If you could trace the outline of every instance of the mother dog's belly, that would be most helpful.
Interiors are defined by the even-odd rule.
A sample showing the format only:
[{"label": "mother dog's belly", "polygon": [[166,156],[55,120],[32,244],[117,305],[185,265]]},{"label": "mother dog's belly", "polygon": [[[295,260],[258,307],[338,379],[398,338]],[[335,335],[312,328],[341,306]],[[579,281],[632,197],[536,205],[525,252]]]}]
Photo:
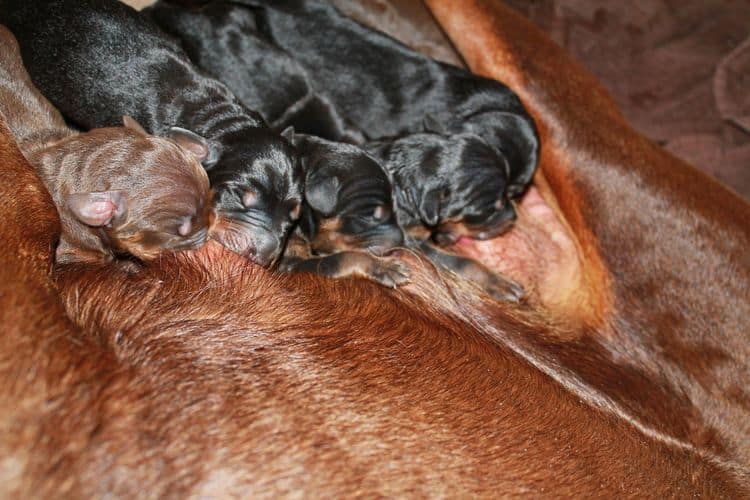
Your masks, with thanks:
[{"label": "mother dog's belly", "polygon": [[510,277],[523,284],[531,298],[546,304],[556,304],[578,284],[580,279],[580,265],[575,246],[566,229],[557,217],[548,203],[544,201],[536,187],[531,187],[517,206],[519,218],[511,230],[496,239],[481,241],[462,238],[456,246],[458,251],[483,263],[494,270]]}]

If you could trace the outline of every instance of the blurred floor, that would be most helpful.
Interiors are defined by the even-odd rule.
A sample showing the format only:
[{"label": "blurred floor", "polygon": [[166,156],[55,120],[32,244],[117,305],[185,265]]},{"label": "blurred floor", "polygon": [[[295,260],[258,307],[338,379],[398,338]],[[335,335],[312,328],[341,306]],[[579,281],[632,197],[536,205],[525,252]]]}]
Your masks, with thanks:
[{"label": "blurred floor", "polygon": [[568,50],[609,88],[628,119],[644,134],[695,166],[716,177],[750,201],[750,0],[633,0],[626,2],[599,0],[505,0],[509,4],[528,17]]}]

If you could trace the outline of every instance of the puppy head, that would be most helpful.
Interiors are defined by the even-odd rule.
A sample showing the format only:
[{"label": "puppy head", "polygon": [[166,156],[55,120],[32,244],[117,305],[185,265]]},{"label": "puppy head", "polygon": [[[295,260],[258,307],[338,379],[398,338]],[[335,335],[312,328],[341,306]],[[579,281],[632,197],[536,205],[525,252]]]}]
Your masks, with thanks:
[{"label": "puppy head", "polygon": [[[399,197],[399,201],[413,206],[405,208],[414,214],[414,222],[429,228],[436,241],[441,244],[453,243],[463,236],[479,239],[489,239],[507,230],[515,219],[515,211],[508,199],[508,166],[506,161],[479,136],[472,134],[456,134],[420,133],[399,137],[386,147],[380,149],[386,160],[389,169],[393,169],[397,183],[396,189],[403,193]],[[421,228],[415,228],[416,234],[425,234]]]},{"label": "puppy head", "polygon": [[263,266],[269,266],[275,263],[281,255],[286,239],[293,225],[300,218],[303,193],[302,172],[297,152],[286,137],[281,136],[267,129],[259,128],[243,129],[224,137],[221,156],[215,166],[207,170],[214,190],[214,202],[219,218],[213,237],[229,249]]},{"label": "puppy head", "polygon": [[387,174],[377,161],[361,149],[352,145],[327,141],[313,136],[297,135],[294,142],[301,155],[305,172],[305,199],[301,227],[310,242],[312,250],[319,254],[328,254],[344,250],[365,249],[378,254],[403,244],[403,232],[398,224],[393,210],[392,187]]},{"label": "puppy head", "polygon": [[165,250],[175,251],[198,248],[205,242],[213,216],[208,178],[200,162],[207,153],[205,142],[199,137],[189,132],[171,139],[148,136],[136,123],[126,121],[126,128],[99,129],[74,137],[80,142],[79,151],[86,152],[83,184],[106,189],[71,193],[66,196],[67,209],[82,223],[98,230],[115,253],[128,254],[144,261],[152,260]]}]

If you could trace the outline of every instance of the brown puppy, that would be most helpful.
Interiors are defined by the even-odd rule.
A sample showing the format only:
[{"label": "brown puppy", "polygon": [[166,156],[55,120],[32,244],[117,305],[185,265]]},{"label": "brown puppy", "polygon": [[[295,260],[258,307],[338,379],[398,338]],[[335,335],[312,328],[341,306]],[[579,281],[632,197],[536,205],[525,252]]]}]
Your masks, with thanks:
[{"label": "brown puppy", "polygon": [[208,178],[200,163],[208,152],[206,143],[192,133],[180,131],[171,140],[149,136],[131,119],[125,118],[126,127],[99,129],[80,135],[69,129],[61,116],[35,88],[23,66],[15,39],[5,27],[0,26],[0,109],[26,157],[37,169],[60,212],[63,230],[57,250],[57,262],[110,260],[118,255],[133,256],[143,261],[152,260],[163,250],[182,250],[200,247],[205,242],[212,216]]}]

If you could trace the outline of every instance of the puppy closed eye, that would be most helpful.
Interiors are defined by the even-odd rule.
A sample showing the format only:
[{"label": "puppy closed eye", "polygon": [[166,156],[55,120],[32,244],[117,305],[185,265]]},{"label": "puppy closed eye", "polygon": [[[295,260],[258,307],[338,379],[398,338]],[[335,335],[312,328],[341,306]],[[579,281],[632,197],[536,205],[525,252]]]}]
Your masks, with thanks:
[{"label": "puppy closed eye", "polygon": [[183,221],[178,227],[177,231],[180,236],[186,236],[191,233],[192,227],[192,223],[191,218],[187,217],[183,220]]},{"label": "puppy closed eye", "polygon": [[299,219],[301,214],[301,204],[296,204],[292,209],[289,214],[292,221],[295,221]]},{"label": "puppy closed eye", "polygon": [[253,190],[246,190],[242,195],[242,203],[245,208],[249,208],[254,206],[258,204],[259,200],[259,196],[257,192]]},{"label": "puppy closed eye", "polygon": [[372,218],[377,221],[383,221],[387,219],[390,215],[390,211],[388,207],[384,205],[379,205],[375,207],[375,208],[372,214]]}]

